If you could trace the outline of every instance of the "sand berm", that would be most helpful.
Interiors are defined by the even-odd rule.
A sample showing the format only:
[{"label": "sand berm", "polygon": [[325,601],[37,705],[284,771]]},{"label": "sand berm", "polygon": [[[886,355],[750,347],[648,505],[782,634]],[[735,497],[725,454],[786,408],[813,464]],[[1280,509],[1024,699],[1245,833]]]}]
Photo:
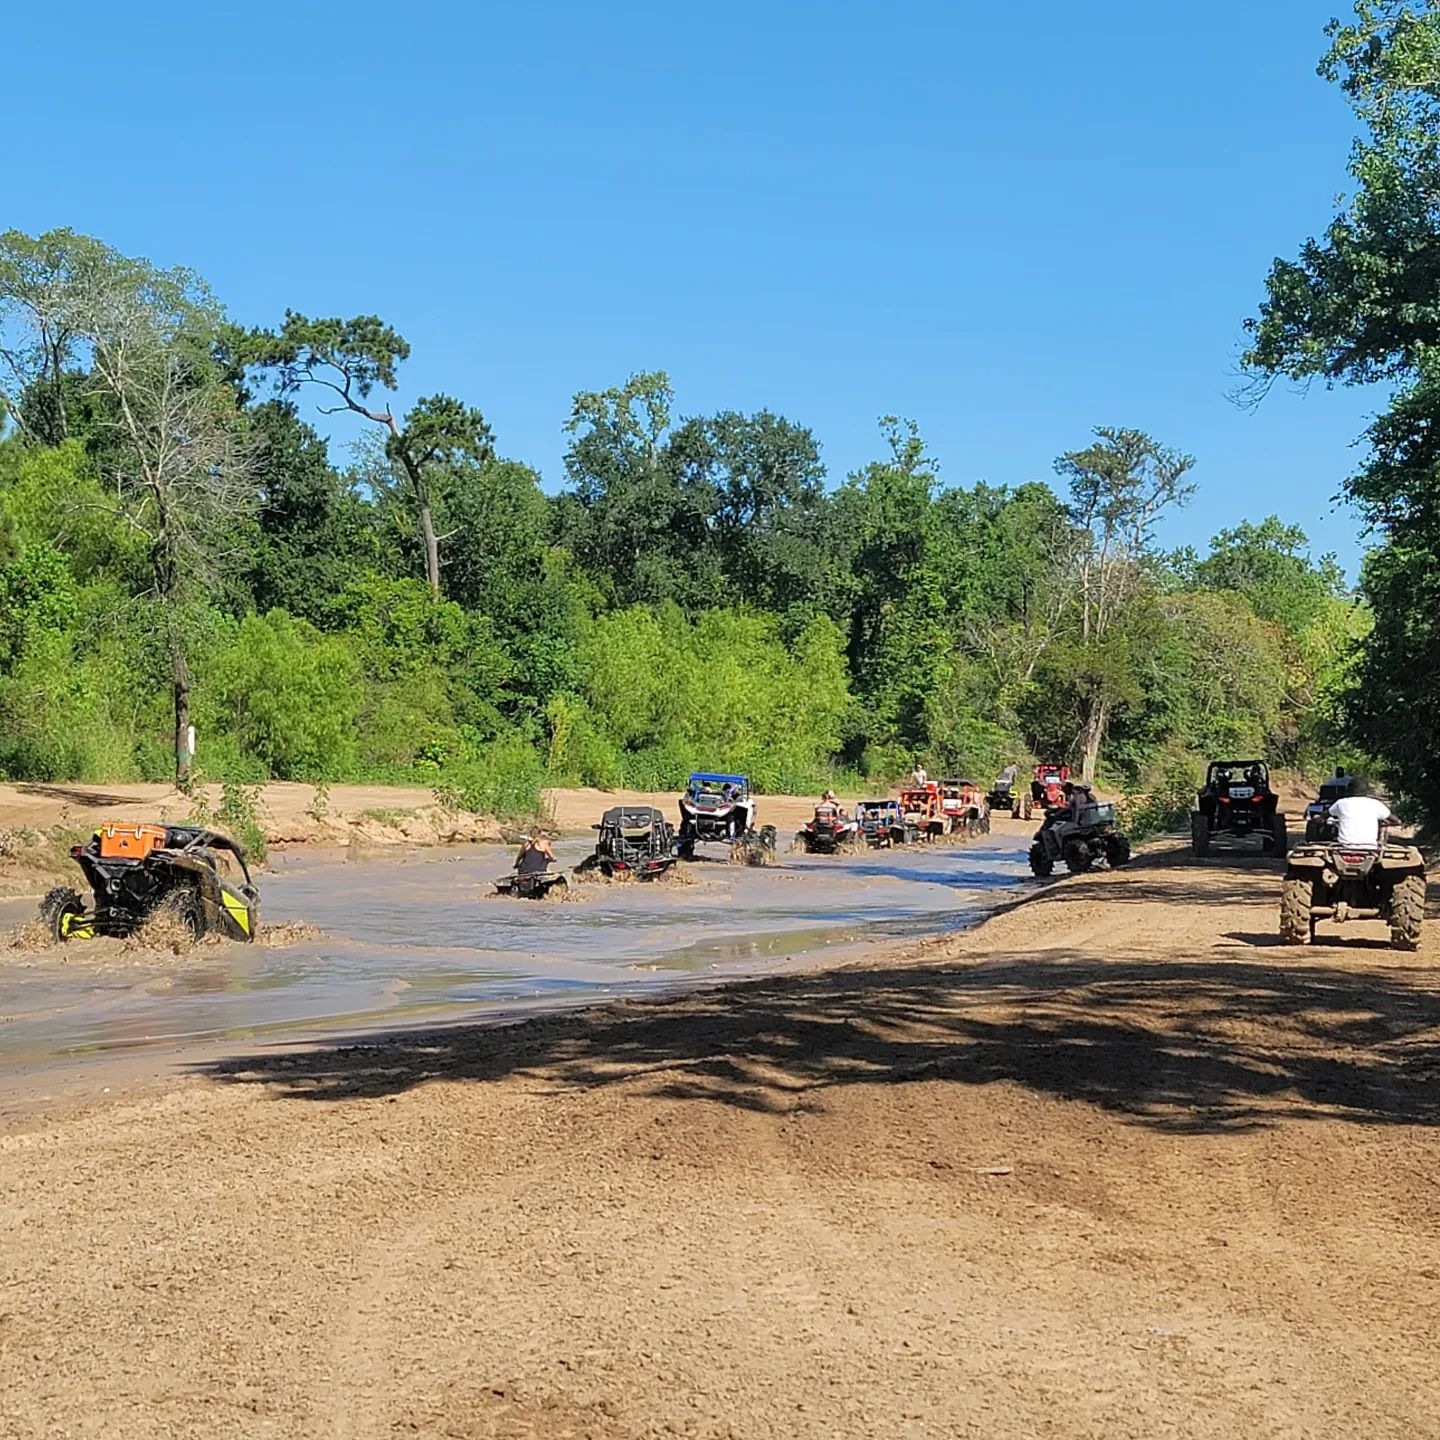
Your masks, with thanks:
[{"label": "sand berm", "polygon": [[801,974],[498,1029],[438,1029],[383,1043],[250,1055],[85,1109],[24,1115],[0,1142],[0,1435],[8,1437],[817,1437],[1368,1437],[1440,1436],[1435,1348],[1440,1290],[1440,922],[1417,955],[1387,950],[1375,925],[1304,951],[1276,946],[1277,869],[1255,858],[1192,862],[1164,845],[1127,871],[1044,886],[981,926],[878,966]]}]

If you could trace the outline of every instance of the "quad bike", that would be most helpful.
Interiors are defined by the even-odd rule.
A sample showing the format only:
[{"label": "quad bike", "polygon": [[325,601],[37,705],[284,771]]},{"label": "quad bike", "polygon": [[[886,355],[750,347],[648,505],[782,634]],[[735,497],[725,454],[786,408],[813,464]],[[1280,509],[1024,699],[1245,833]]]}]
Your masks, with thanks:
[{"label": "quad bike", "polygon": [[693,860],[697,843],[721,843],[733,848],[751,837],[758,840],[755,824],[756,807],[747,776],[697,772],[691,775],[679,802],[680,822],[677,839],[677,848],[680,859]]},{"label": "quad bike", "polygon": [[[989,798],[974,781],[960,779],[945,779],[940,782],[943,810],[949,822],[950,833],[970,836],[990,833],[991,825]],[[1008,800],[1005,808],[1009,808]]]},{"label": "quad bike", "polygon": [[1076,874],[1088,872],[1099,861],[1114,869],[1127,864],[1131,855],[1130,841],[1115,829],[1115,810],[1112,804],[1091,803],[1082,809],[1078,821],[1070,822],[1068,806],[1052,807],[1034,838],[1028,857],[1031,870],[1039,878],[1050,877],[1058,860],[1063,861],[1069,871]]},{"label": "quad bike", "polygon": [[129,936],[156,913],[168,912],[180,919],[197,939],[212,933],[234,940],[253,941],[259,927],[260,897],[251,880],[243,850],[230,838],[198,826],[145,824],[111,824],[95,831],[90,840],[71,851],[93,894],[93,908],[88,910],[76,889],[63,886],[52,889],[41,902],[40,915],[55,940]]},{"label": "quad bike", "polygon": [[1262,851],[1283,856],[1288,848],[1288,836],[1284,816],[1278,812],[1278,796],[1270,786],[1268,768],[1261,760],[1243,761],[1212,761],[1208,767],[1204,786],[1198,793],[1196,806],[1191,815],[1191,849],[1196,857],[1208,855],[1213,839],[1219,836],[1241,839],[1258,836]]},{"label": "quad bike", "polygon": [[576,868],[578,872],[597,868],[606,878],[619,877],[653,878],[669,870],[676,862],[675,831],[660,810],[647,806],[621,806],[606,809],[600,822],[592,827],[598,832],[595,852]]},{"label": "quad bike", "polygon": [[497,895],[532,900],[544,900],[552,897],[560,899],[567,895],[571,881],[566,871],[547,871],[516,872],[501,877],[494,882]]},{"label": "quad bike", "polygon": [[1284,944],[1303,945],[1313,942],[1317,922],[1322,918],[1342,923],[1348,920],[1379,919],[1388,922],[1392,947],[1409,951],[1418,948],[1424,915],[1427,879],[1423,854],[1413,845],[1390,842],[1387,836],[1378,848],[1343,847],[1334,841],[1305,842],[1290,852],[1282,890],[1280,932]]},{"label": "quad bike", "polygon": [[927,782],[924,786],[913,787],[902,792],[899,802],[908,826],[912,828],[920,839],[933,842],[946,834],[949,828],[949,823],[943,809],[940,787],[936,782]]},{"label": "quad bike", "polygon": [[855,819],[847,815],[837,804],[823,802],[815,806],[813,817],[796,834],[793,848],[808,854],[822,854],[831,855],[851,852],[859,840],[859,825]]},{"label": "quad bike", "polygon": [[865,844],[873,848],[889,848],[896,845],[912,843],[920,838],[918,828],[911,824],[899,802],[892,798],[859,802],[857,809],[857,818],[861,838]]}]

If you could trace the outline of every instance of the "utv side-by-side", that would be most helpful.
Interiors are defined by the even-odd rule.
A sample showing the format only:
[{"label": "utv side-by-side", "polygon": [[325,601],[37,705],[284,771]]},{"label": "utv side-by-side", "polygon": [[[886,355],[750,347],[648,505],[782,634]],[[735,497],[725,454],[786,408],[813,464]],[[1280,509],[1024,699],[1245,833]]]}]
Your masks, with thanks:
[{"label": "utv side-by-side", "polygon": [[928,782],[922,786],[913,787],[903,791],[900,798],[900,805],[907,823],[921,840],[936,841],[947,833],[949,824],[944,812],[940,785],[936,782]]},{"label": "utv side-by-side", "polygon": [[593,828],[597,831],[596,850],[576,870],[596,868],[606,877],[654,878],[670,869],[677,860],[675,830],[660,810],[649,806],[621,805],[608,808]]},{"label": "utv side-by-side", "polygon": [[1255,835],[1260,841],[1263,852],[1284,855],[1289,845],[1284,817],[1278,811],[1278,796],[1271,787],[1267,765],[1261,760],[1211,761],[1191,817],[1191,848],[1197,858],[1207,855],[1214,838],[1244,839]]},{"label": "utv side-by-side", "polygon": [[679,802],[680,822],[678,833],[678,846],[681,859],[693,859],[695,846],[699,843],[718,843],[732,845],[754,829],[755,806],[748,780],[744,775],[696,772],[690,776]]},{"label": "utv side-by-side", "polygon": [[861,801],[857,807],[857,818],[862,839],[867,845],[877,848],[909,843],[919,840],[919,828],[909,821],[898,800],[888,798],[876,800]]},{"label": "utv side-by-side", "polygon": [[757,827],[755,800],[747,776],[707,772],[695,772],[690,776],[679,802],[680,822],[676,843],[679,859],[693,860],[697,843],[727,844],[732,861],[767,865],[774,859],[777,846],[777,834],[774,826]]},{"label": "utv side-by-side", "polygon": [[227,836],[194,825],[111,824],[96,830],[89,841],[70,850],[91,889],[94,904],[88,910],[77,890],[62,886],[51,890],[41,902],[41,916],[56,940],[128,936],[162,909],[173,913],[198,938],[212,933],[240,941],[253,941],[259,927],[260,900],[241,848]]},{"label": "utv side-by-side", "polygon": [[991,826],[989,798],[978,783],[966,779],[941,779],[942,811],[947,818],[950,833],[971,835],[989,833]]}]

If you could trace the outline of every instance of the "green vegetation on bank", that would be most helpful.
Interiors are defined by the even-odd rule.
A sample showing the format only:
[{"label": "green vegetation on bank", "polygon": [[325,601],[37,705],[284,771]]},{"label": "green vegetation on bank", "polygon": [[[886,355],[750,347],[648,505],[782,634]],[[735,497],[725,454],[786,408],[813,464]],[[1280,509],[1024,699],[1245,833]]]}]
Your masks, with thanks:
[{"label": "green vegetation on bank", "polygon": [[[290,311],[270,330],[233,325],[198,276],[123,256],[87,236],[0,236],[0,394],[0,773],[10,778],[112,780],[183,775],[192,724],[204,775],[240,785],[275,778],[422,782],[451,804],[521,815],[544,783],[675,787],[692,766],[747,770],[764,790],[882,782],[913,765],[988,779],[1008,759],[1063,756],[1112,785],[1166,794],[1210,752],[1253,752],[1302,768],[1330,761],[1355,646],[1370,623],[1330,559],[1312,559],[1299,529],[1230,516],[1205,555],[1157,548],[1156,521],[1191,497],[1191,459],[1136,430],[1101,428],[1055,462],[1056,485],[947,487],[913,424],[884,418],[872,462],[831,484],[810,430],[770,411],[674,417],[669,380],[658,371],[573,399],[564,485],[549,496],[533,469],[503,456],[480,410],[444,393],[400,403],[408,343],[379,318],[313,319]],[[311,425],[322,410],[336,428],[336,452]]]}]

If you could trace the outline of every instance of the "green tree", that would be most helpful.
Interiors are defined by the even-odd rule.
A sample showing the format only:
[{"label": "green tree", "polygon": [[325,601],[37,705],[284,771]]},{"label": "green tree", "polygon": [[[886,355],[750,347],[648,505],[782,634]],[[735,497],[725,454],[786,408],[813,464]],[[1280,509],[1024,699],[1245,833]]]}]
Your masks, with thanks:
[{"label": "green tree", "polygon": [[1078,700],[1079,729],[1076,744],[1084,779],[1091,781],[1113,711],[1134,689],[1133,634],[1117,624],[1134,598],[1146,588],[1154,527],[1164,509],[1187,503],[1195,488],[1184,480],[1194,459],[1163,446],[1142,431],[1124,428],[1099,427],[1094,445],[1058,457],[1054,468],[1069,482],[1071,519],[1076,531],[1072,568],[1078,614],[1078,635],[1066,667]]},{"label": "green tree", "polygon": [[1253,321],[1247,361],[1256,377],[1256,394],[1277,376],[1353,384],[1388,381],[1398,388],[1389,407],[1369,430],[1370,454],[1347,488],[1386,543],[1366,561],[1360,585],[1375,617],[1345,705],[1351,737],[1382,759],[1395,789],[1416,799],[1432,818],[1440,817],[1440,744],[1432,719],[1440,700],[1440,454],[1435,437],[1440,423],[1440,292],[1435,283],[1440,252],[1440,5],[1361,0],[1350,22],[1332,22],[1321,74],[1342,86],[1364,128],[1349,157],[1355,190],[1322,236],[1305,241],[1296,260],[1276,260],[1267,281],[1266,297]]},{"label": "green tree", "polygon": [[378,406],[369,400],[375,389],[395,390],[398,366],[410,355],[409,343],[376,316],[313,319],[289,310],[278,330],[229,328],[219,349],[234,375],[242,377],[251,370],[274,376],[282,397],[310,387],[329,397],[320,408],[322,414],[351,413],[383,428],[385,467],[374,470],[372,480],[389,491],[394,504],[412,512],[421,541],[427,584],[438,595],[442,588],[440,547],[442,540],[434,522],[436,475],[461,462],[488,460],[493,454],[493,436],[481,412],[444,393],[422,398],[399,420],[389,405]]},{"label": "green tree", "polygon": [[1194,565],[1191,579],[1193,587],[1235,591],[1247,597],[1259,618],[1283,624],[1292,634],[1299,635],[1318,619],[1328,601],[1345,592],[1343,575],[1333,555],[1326,555],[1317,563],[1309,557],[1307,536],[1299,526],[1287,525],[1273,514],[1257,525],[1246,521],[1213,537],[1209,555]]}]

